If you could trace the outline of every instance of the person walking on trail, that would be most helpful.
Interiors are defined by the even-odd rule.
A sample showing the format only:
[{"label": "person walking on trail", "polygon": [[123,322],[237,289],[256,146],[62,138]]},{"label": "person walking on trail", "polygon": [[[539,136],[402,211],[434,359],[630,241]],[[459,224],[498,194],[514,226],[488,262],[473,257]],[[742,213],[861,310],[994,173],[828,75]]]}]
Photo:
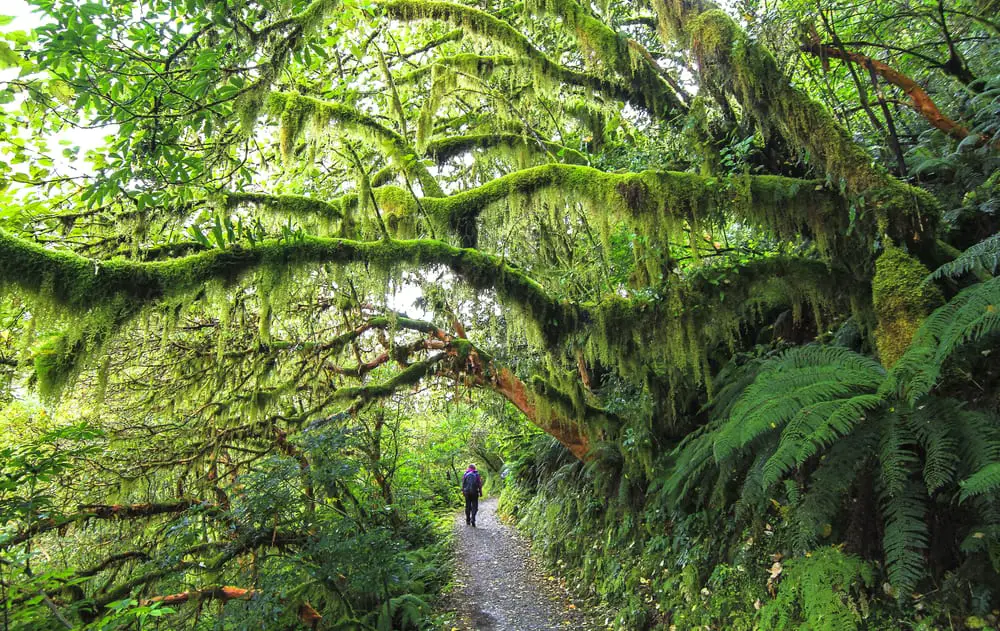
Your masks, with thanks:
[{"label": "person walking on trail", "polygon": [[482,488],[483,484],[482,479],[474,464],[470,464],[462,479],[462,492],[465,498],[465,505],[466,521],[467,525],[476,526],[476,515],[478,511],[478,505],[479,499],[482,495]]}]

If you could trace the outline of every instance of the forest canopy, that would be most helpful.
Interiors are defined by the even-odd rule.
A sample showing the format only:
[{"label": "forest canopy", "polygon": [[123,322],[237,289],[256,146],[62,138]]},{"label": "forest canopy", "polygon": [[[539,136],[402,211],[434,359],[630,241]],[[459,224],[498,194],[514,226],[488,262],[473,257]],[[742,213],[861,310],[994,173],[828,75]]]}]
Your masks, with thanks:
[{"label": "forest canopy", "polygon": [[448,546],[438,516],[452,508],[463,458],[481,461],[506,511],[575,588],[605,609],[614,628],[993,628],[1000,608],[1000,376],[995,359],[1000,321],[1000,175],[1000,24],[995,0],[840,1],[546,0],[473,2],[406,0],[29,0],[33,26],[0,16],[0,580],[4,629],[236,628],[265,619],[268,628],[421,629],[444,621],[434,603],[448,581]]}]

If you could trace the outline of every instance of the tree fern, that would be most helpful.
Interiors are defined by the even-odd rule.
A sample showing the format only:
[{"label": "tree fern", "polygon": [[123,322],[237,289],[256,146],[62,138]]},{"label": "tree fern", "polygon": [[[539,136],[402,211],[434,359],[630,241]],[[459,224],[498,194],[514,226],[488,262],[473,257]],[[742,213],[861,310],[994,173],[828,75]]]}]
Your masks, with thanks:
[{"label": "tree fern", "polygon": [[892,368],[883,390],[896,393],[913,404],[933,389],[939,379],[943,365],[953,353],[967,343],[977,341],[987,336],[1000,332],[1000,276],[977,284],[964,290],[947,303],[933,312],[923,323],[915,335],[908,349]]},{"label": "tree fern", "polygon": [[967,498],[988,493],[994,493],[1000,490],[1000,463],[994,463],[984,467],[971,476],[960,483],[962,489],[960,498],[963,502]]},{"label": "tree fern", "polygon": [[907,481],[895,493],[883,487],[880,499],[881,509],[885,522],[885,533],[883,537],[883,549],[889,581],[896,593],[897,598],[901,599],[912,593],[918,581],[925,576],[926,568],[924,553],[928,546],[929,536],[926,518],[926,489],[917,482]]},{"label": "tree fern", "polygon": [[715,458],[720,461],[764,435],[781,429],[805,408],[838,399],[847,399],[860,394],[869,394],[875,391],[883,379],[884,371],[876,361],[843,348],[814,345],[792,348],[775,359],[766,362],[756,379],[733,406],[728,420],[716,435],[715,446]]},{"label": "tree fern", "polygon": [[939,279],[945,277],[956,278],[973,270],[978,267],[994,274],[1000,266],[1000,233],[991,236],[965,250],[954,260],[941,266],[931,274],[930,279]]}]

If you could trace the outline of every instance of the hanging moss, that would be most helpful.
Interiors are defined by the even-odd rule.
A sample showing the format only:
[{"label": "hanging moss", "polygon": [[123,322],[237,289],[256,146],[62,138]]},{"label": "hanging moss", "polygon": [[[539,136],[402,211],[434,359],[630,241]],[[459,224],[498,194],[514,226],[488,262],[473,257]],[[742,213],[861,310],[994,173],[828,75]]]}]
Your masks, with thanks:
[{"label": "hanging moss", "polygon": [[[733,94],[746,111],[751,112],[765,134],[780,133],[811,162],[824,170],[832,184],[843,189],[858,208],[858,216],[869,212],[876,217],[878,226],[896,240],[917,247],[934,242],[931,236],[940,219],[940,208],[931,195],[892,178],[884,169],[874,164],[872,157],[850,137],[823,105],[792,85],[780,70],[773,56],[761,45],[750,40],[733,19],[711,2],[682,2],[671,0],[657,0],[654,4],[663,31],[683,45],[690,45],[705,85]],[[870,244],[880,237],[880,233],[871,230],[864,236]]]},{"label": "hanging moss", "polygon": [[[405,173],[411,174],[419,183],[425,195],[432,197],[441,197],[445,194],[421,160],[416,159],[416,151],[402,136],[378,122],[373,118],[345,105],[296,94],[274,92],[267,97],[267,106],[269,114],[282,120],[282,129],[286,128],[284,118],[286,112],[295,112],[295,117],[289,116],[291,122],[299,123],[288,130],[300,133],[305,122],[310,121],[318,128],[327,127],[332,120],[340,123],[339,129],[375,146],[384,152]],[[282,131],[282,143],[286,135]]]},{"label": "hanging moss", "polygon": [[559,22],[572,32],[583,49],[585,62],[611,75],[630,89],[636,96],[632,99],[641,101],[645,109],[662,118],[686,110],[676,93],[662,75],[662,71],[648,54],[643,55],[637,43],[621,35],[591,13],[590,7],[574,0],[533,0],[524,4],[527,11],[536,14],[551,14],[559,17]]},{"label": "hanging moss", "polygon": [[612,98],[628,102],[661,116],[670,112],[679,102],[668,88],[664,90],[643,89],[649,87],[661,88],[665,84],[651,67],[635,80],[610,79],[595,73],[577,71],[565,67],[551,59],[538,49],[522,34],[506,22],[478,9],[454,3],[418,0],[398,0],[379,4],[380,8],[391,18],[403,20],[434,20],[452,23],[495,44],[502,44],[515,53],[515,58],[530,66],[540,80],[580,86],[600,92]]},{"label": "hanging moss", "polygon": [[905,351],[923,320],[932,310],[943,303],[943,297],[936,286],[924,282],[930,271],[918,261],[899,248],[888,246],[876,261],[876,271],[872,286],[873,306],[877,322],[875,333],[876,345],[883,365],[889,369]]},{"label": "hanging moss", "polygon": [[588,165],[587,156],[577,151],[549,141],[541,141],[518,134],[498,132],[487,134],[475,134],[449,137],[432,141],[426,146],[426,154],[441,162],[451,159],[473,149],[485,149],[500,146],[510,149],[523,147],[537,150],[540,146],[549,155],[553,155],[566,164],[583,165]]},{"label": "hanging moss", "polygon": [[375,197],[383,215],[383,220],[390,235],[395,238],[402,239],[409,239],[417,236],[418,205],[416,201],[410,193],[399,187],[385,186],[375,190]]}]

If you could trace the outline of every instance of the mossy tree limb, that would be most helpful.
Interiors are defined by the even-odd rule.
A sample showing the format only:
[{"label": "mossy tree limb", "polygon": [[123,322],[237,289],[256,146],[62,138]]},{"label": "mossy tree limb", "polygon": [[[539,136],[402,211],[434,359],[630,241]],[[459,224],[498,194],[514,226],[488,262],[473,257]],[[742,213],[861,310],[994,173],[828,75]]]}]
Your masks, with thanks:
[{"label": "mossy tree limb", "polygon": [[890,176],[885,169],[875,164],[871,155],[856,143],[823,105],[793,85],[780,69],[774,57],[760,43],[750,40],[744,30],[715,4],[707,0],[655,0],[654,5],[664,34],[692,51],[700,70],[702,83],[731,95],[750,113],[765,132],[778,132],[795,148],[803,153],[851,196],[864,201],[866,207],[877,216],[879,229],[898,242],[930,247],[941,213],[937,200],[925,191],[908,185]]},{"label": "mossy tree limb", "polygon": [[416,151],[403,136],[355,109],[344,105],[294,93],[275,92],[268,95],[266,104],[269,112],[280,120],[282,127],[282,137],[283,153],[291,153],[287,145],[303,131],[306,123],[311,121],[316,127],[323,127],[334,121],[340,124],[339,128],[364,141],[371,142],[378,148],[405,173],[410,174],[419,182],[425,195],[432,197],[442,197],[444,193],[439,184],[421,161],[416,159]]},{"label": "mossy tree limb", "polygon": [[664,72],[641,45],[613,29],[593,14],[588,6],[575,0],[537,0],[526,4],[533,13],[550,14],[560,17],[560,22],[571,30],[580,44],[589,63],[596,60],[605,68],[618,77],[636,94],[641,95],[647,109],[661,118],[684,113],[687,108],[680,98],[674,86],[665,79]]},{"label": "mossy tree limb", "polygon": [[[668,96],[672,91],[661,77],[649,78],[652,83],[640,86],[647,89],[651,85],[667,88],[662,91],[638,90],[622,81],[603,77],[597,74],[570,69],[554,61],[536,47],[521,33],[506,22],[487,13],[474,8],[449,2],[404,0],[375,3],[387,16],[402,20],[437,20],[459,25],[480,36],[487,37],[506,46],[520,58],[531,64],[536,71],[550,80],[594,90],[611,98],[631,103],[661,117],[673,111],[671,100]],[[672,102],[679,103],[674,95]]]}]

